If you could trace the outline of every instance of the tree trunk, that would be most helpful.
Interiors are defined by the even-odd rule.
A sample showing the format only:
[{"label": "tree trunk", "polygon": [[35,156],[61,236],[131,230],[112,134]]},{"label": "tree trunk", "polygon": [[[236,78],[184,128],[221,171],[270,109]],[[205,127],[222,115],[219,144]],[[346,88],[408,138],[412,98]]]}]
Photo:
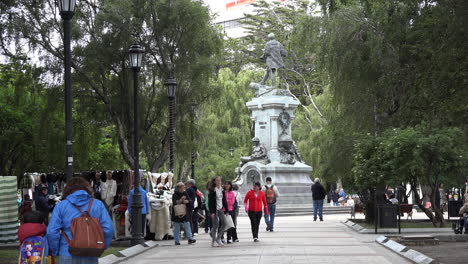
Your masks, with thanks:
[{"label": "tree trunk", "polygon": [[169,150],[169,130],[166,130],[166,133],[161,143],[161,150],[158,156],[155,160],[151,161],[148,161],[148,164],[151,164],[151,171],[153,172],[157,172],[162,166],[167,159],[168,154]]},{"label": "tree trunk", "polygon": [[438,192],[438,183],[434,184],[436,185],[430,186],[432,187],[431,196],[431,206],[434,213],[434,218],[433,223],[435,227],[444,227],[445,225],[443,214],[441,209],[439,205],[440,201],[437,201],[436,196],[437,198],[436,192]]},{"label": "tree trunk", "polygon": [[416,204],[418,205],[419,209],[423,211],[435,227],[443,227],[444,225],[443,215],[441,210],[436,206],[434,205],[435,203],[435,198],[431,193],[430,197],[431,203],[431,208],[425,208],[425,207],[416,188],[416,184],[411,184],[411,189],[413,192]]}]

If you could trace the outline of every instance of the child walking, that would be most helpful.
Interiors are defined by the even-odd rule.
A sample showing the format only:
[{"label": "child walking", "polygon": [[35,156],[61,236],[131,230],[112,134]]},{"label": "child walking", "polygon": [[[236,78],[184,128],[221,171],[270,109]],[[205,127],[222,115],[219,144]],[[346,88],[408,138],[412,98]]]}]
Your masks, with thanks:
[{"label": "child walking", "polygon": [[30,211],[23,216],[23,224],[19,227],[18,232],[18,237],[21,244],[20,249],[19,263],[22,264],[37,264],[35,263],[54,264],[54,258],[49,250],[49,249],[46,237],[45,238],[47,228],[44,223],[45,221],[45,217],[43,213],[38,211]]}]

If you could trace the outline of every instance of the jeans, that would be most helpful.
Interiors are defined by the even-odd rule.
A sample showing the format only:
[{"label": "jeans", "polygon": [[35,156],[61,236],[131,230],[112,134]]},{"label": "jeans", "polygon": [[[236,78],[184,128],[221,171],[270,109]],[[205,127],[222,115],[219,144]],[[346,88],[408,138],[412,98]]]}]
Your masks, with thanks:
[{"label": "jeans", "polygon": [[253,238],[258,238],[259,226],[262,217],[262,213],[261,211],[259,212],[249,211],[248,214],[251,224],[251,227]]},{"label": "jeans", "polygon": [[317,211],[321,220],[323,217],[323,200],[313,200],[313,209],[314,219],[318,218],[317,217]]},{"label": "jeans", "polygon": [[98,264],[99,262],[99,261],[97,257],[85,257],[67,256],[59,256],[58,261],[59,259],[59,263],[76,264]]},{"label": "jeans", "polygon": [[268,207],[269,215],[265,215],[265,223],[270,226],[270,230],[273,231],[274,221],[276,209],[276,204],[268,204]]},{"label": "jeans", "polygon": [[221,210],[217,210],[215,215],[212,218],[212,227],[211,232],[212,242],[215,242],[215,240],[220,240],[222,237],[224,233],[225,226],[224,213],[222,209]]},{"label": "jeans", "polygon": [[174,239],[176,243],[178,243],[180,242],[181,230],[180,232],[181,226],[182,225],[184,225],[185,233],[188,239],[191,240],[192,240],[192,234],[190,225],[191,224],[187,221],[182,223],[180,222],[174,222]]}]

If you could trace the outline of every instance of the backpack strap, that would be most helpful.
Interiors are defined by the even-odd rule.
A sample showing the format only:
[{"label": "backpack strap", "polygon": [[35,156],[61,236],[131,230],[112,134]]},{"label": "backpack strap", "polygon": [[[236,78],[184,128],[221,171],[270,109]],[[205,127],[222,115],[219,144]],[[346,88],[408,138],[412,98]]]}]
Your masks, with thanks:
[{"label": "backpack strap", "polygon": [[86,211],[87,214],[90,218],[90,212],[94,199],[93,197],[89,203],[88,207]]}]

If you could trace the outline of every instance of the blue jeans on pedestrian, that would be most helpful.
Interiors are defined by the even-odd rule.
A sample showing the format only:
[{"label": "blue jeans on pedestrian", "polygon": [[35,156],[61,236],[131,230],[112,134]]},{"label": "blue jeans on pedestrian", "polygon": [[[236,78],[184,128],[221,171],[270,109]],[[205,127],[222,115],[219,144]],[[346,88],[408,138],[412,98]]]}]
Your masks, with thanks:
[{"label": "blue jeans on pedestrian", "polygon": [[180,241],[181,233],[181,229],[180,231],[182,224],[184,227],[185,233],[187,238],[190,240],[192,240],[192,235],[191,231],[190,222],[186,221],[187,222],[174,222],[174,239],[176,243],[179,243]]},{"label": "blue jeans on pedestrian", "polygon": [[273,231],[274,221],[276,210],[276,204],[268,204],[268,207],[269,215],[265,215],[265,223],[268,225],[270,225],[270,231]]},{"label": "blue jeans on pedestrian", "polygon": [[325,200],[313,200],[313,209],[314,219],[318,218],[317,217],[317,213],[319,214],[319,218],[322,219],[323,217],[323,201]]}]

